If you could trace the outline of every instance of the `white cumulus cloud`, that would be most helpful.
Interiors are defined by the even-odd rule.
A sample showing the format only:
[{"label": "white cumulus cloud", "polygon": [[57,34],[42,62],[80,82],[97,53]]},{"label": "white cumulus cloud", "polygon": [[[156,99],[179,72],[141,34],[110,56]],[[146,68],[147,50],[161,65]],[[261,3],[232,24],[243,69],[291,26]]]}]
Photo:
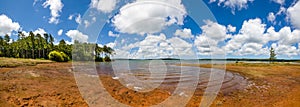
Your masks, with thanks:
[{"label": "white cumulus cloud", "polygon": [[75,22],[79,24],[81,24],[81,15],[79,13],[75,19]]},{"label": "white cumulus cloud", "polygon": [[201,34],[204,35],[214,40],[221,40],[221,41],[227,38],[227,30],[226,26],[221,25],[215,22],[213,22],[209,20],[205,21],[205,23],[207,24],[201,27],[203,33]]},{"label": "white cumulus cloud", "polygon": [[[242,28],[240,29],[239,34],[233,35],[231,39],[228,41],[224,47],[226,50],[228,54],[239,56],[252,55],[256,56],[259,55],[263,55],[268,56],[270,48],[273,47],[278,55],[279,56],[286,56],[290,57],[298,55],[300,55],[299,50],[295,45],[300,42],[300,30],[298,29],[293,30],[289,27],[284,27],[279,30],[280,31],[275,31],[275,28],[273,27],[266,28],[266,25],[262,23],[261,19],[255,18],[257,19],[251,19],[247,21],[244,21]],[[268,44],[269,42],[273,42],[273,43],[270,47]]]},{"label": "white cumulus cloud", "polygon": [[192,43],[190,43],[178,37],[175,37],[167,38],[165,34],[162,33],[158,35],[153,35],[149,34],[142,40],[138,42],[129,44],[130,45],[121,45],[115,46],[116,53],[115,58],[132,58],[137,59],[144,58],[148,59],[149,58],[160,58],[175,57],[188,58],[194,57],[194,59],[196,55],[192,49]]},{"label": "white cumulus cloud", "polygon": [[6,34],[8,34],[10,36],[12,31],[17,31],[21,28],[20,27],[19,23],[15,22],[12,21],[12,19],[3,14],[1,14],[0,17],[1,22],[0,23],[0,36],[2,36]]},{"label": "white cumulus cloud", "polygon": [[62,35],[63,31],[63,29],[60,29],[57,34],[60,36]]},{"label": "white cumulus cloud", "polygon": [[173,24],[183,25],[183,21],[186,14],[186,12],[185,7],[181,4],[181,0],[138,0],[135,2],[127,4],[121,8],[119,14],[118,14],[112,19],[112,23],[113,23],[115,27],[119,32],[133,34],[141,34],[141,35],[149,33],[155,33],[159,32],[165,28],[167,26],[169,26]]},{"label": "white cumulus cloud", "polygon": [[299,15],[300,9],[300,1],[299,1],[293,6],[288,8],[287,11],[289,13],[287,13],[290,20],[293,25],[294,27],[295,25],[295,27],[300,29],[300,13]]},{"label": "white cumulus cloud", "polygon": [[231,36],[229,33],[235,31],[236,28],[230,25],[227,27],[223,25],[218,24],[218,23],[207,20],[205,25],[201,26],[202,34],[198,35],[195,40],[194,43],[194,44],[198,50],[198,54],[201,55],[207,56],[210,55],[216,55],[225,54],[224,50],[220,47],[222,46],[218,46],[218,44],[223,42],[227,39],[232,37]]},{"label": "white cumulus cloud", "polygon": [[272,0],[272,1],[281,5],[284,5],[285,1],[286,0]]},{"label": "white cumulus cloud", "polygon": [[190,38],[194,38],[194,36],[192,34],[191,29],[184,28],[183,30],[176,30],[175,34],[173,35],[186,39]]},{"label": "white cumulus cloud", "polygon": [[[260,48],[265,44],[268,42],[268,38],[266,34],[265,36],[264,33],[266,29],[265,27],[266,25],[262,23],[261,19],[257,18],[255,19],[251,19],[247,21],[244,21],[244,22],[241,29],[240,28],[239,34],[232,36],[231,40],[227,42],[226,46],[224,47],[229,54],[242,55],[246,55],[251,53],[255,50],[260,53]],[[241,54],[244,52],[246,54]],[[261,47],[259,48],[257,47]]]},{"label": "white cumulus cloud", "polygon": [[[198,51],[198,53],[197,54],[202,56],[215,55],[224,55],[225,53],[224,49],[221,47],[224,45],[226,39],[228,39],[232,37],[232,33],[236,32],[236,27],[234,27],[231,25],[227,25],[227,27],[223,25],[218,24],[218,23],[207,20],[206,22],[205,20],[205,25],[201,26],[202,34],[198,35],[195,40],[194,43]],[[223,45],[219,45],[219,44],[223,44]]]},{"label": "white cumulus cloud", "polygon": [[90,7],[93,8],[97,9],[97,10],[105,13],[109,13],[113,11],[115,8],[118,1],[119,0],[91,0],[91,2]]},{"label": "white cumulus cloud", "polygon": [[[48,33],[44,30],[45,29],[39,28],[37,29],[33,31],[32,30],[33,34],[37,35],[38,34],[42,35],[43,38],[43,34],[44,34]],[[22,31],[22,32],[25,36],[29,36],[29,33],[31,32]]]},{"label": "white cumulus cloud", "polygon": [[228,25],[227,28],[228,31],[232,33],[236,32],[236,27],[231,26],[233,25]]},{"label": "white cumulus cloud", "polygon": [[285,45],[281,45],[277,43],[273,43],[275,44],[272,44],[272,46],[274,49],[276,54],[282,56],[286,56],[290,57],[299,55],[300,54],[296,47],[295,46]]},{"label": "white cumulus cloud", "polygon": [[251,43],[249,42],[260,43],[266,43],[267,41],[268,40],[264,39],[263,35],[266,29],[266,24],[263,24],[261,20],[262,19],[257,18],[255,19],[251,19],[247,21],[244,21],[244,22],[241,29],[240,28],[240,32],[244,37],[246,41],[242,41],[244,42]]},{"label": "white cumulus cloud", "polygon": [[223,5],[224,7],[228,7],[232,9],[232,12],[233,14],[236,9],[241,10],[245,8],[247,8],[249,2],[250,3],[254,1],[255,0],[210,0],[210,3],[217,2],[219,6]]},{"label": "white cumulus cloud", "polygon": [[270,12],[267,18],[269,20],[267,21],[274,22],[276,18],[276,17],[273,12]]},{"label": "white cumulus cloud", "polygon": [[43,35],[43,34],[47,33],[44,29],[40,28],[39,28],[36,30],[32,32],[36,35],[39,34]]},{"label": "white cumulus cloud", "polygon": [[248,43],[244,44],[239,50],[236,50],[238,51],[233,54],[236,55],[241,56],[250,55],[266,55],[270,52],[268,52],[269,49],[267,48],[263,48],[263,44],[257,43]]},{"label": "white cumulus cloud", "polygon": [[72,39],[72,43],[73,42],[76,40],[80,42],[88,42],[88,35],[86,35],[81,32],[77,30],[70,30],[65,34]]},{"label": "white cumulus cloud", "polygon": [[115,46],[115,43],[111,42],[109,43],[107,43],[106,46],[112,48],[116,47]]},{"label": "white cumulus cloud", "polygon": [[73,20],[74,14],[70,14],[72,15],[69,15],[68,20]]},{"label": "white cumulus cloud", "polygon": [[43,3],[43,7],[45,8],[49,7],[49,8],[51,12],[51,17],[49,19],[49,23],[58,24],[59,22],[59,21],[58,17],[60,16],[59,13],[62,12],[62,9],[64,5],[61,1],[62,0],[45,0],[47,1]]},{"label": "white cumulus cloud", "polygon": [[108,36],[113,37],[119,37],[120,35],[119,34],[115,34],[111,31],[109,31],[108,34]]}]

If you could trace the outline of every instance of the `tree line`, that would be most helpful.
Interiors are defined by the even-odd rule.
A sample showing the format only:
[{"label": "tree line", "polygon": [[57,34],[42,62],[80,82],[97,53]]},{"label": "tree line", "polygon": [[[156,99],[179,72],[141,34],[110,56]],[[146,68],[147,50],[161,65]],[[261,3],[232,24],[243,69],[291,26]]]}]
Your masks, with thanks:
[{"label": "tree line", "polygon": [[73,57],[76,60],[85,60],[106,61],[111,61],[110,56],[114,55],[114,51],[112,48],[105,46],[101,47],[97,44],[87,43],[79,43],[81,42],[75,40],[73,44],[67,44],[64,39],[60,40],[58,44],[56,46],[54,43],[54,37],[50,34],[47,33],[43,34],[34,34],[32,31],[27,35],[21,32],[18,32],[18,36],[17,40],[11,40],[10,36],[6,34],[4,37],[0,36],[0,57],[20,58],[41,59],[50,59],[49,54],[53,51],[59,52],[65,54],[71,61]]}]

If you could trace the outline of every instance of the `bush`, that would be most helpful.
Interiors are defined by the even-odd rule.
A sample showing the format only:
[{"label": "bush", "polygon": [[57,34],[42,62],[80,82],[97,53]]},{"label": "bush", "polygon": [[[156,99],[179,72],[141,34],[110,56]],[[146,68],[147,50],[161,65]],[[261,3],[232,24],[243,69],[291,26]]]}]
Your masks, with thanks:
[{"label": "bush", "polygon": [[105,62],[111,62],[111,61],[110,57],[106,56],[104,59]]},{"label": "bush", "polygon": [[56,51],[51,51],[48,56],[50,60],[58,62],[66,62],[70,60],[70,59],[65,53]]},{"label": "bush", "polygon": [[60,52],[64,60],[63,62],[67,62],[70,61],[70,57],[63,52]]},{"label": "bush", "polygon": [[95,59],[96,62],[103,62],[103,58],[102,57],[98,57],[98,55]]}]

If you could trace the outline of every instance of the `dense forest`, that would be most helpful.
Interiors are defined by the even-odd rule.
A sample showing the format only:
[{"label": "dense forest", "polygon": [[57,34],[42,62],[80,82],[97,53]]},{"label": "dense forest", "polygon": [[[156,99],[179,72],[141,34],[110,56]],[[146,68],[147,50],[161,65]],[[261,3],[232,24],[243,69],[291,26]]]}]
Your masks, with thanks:
[{"label": "dense forest", "polygon": [[[54,37],[50,34],[35,34],[31,31],[28,36],[21,32],[18,32],[18,36],[17,40],[12,40],[9,35],[5,35],[4,37],[0,36],[0,57],[20,58],[43,59],[49,59],[61,62],[65,62],[71,60],[83,61],[84,60],[93,60],[102,62],[103,61],[111,61],[110,56],[114,55],[114,51],[112,48],[105,46],[101,47],[97,44],[87,43],[81,43],[77,41],[74,41],[74,44],[68,44],[62,39],[56,46],[54,43]],[[65,59],[60,59],[63,58]]]}]

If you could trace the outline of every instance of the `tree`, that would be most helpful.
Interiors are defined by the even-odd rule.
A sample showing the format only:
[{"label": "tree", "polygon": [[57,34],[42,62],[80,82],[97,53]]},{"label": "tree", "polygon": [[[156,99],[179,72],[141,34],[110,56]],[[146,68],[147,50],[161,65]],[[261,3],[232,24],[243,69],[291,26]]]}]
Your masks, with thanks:
[{"label": "tree", "polygon": [[275,59],[276,61],[276,55],[275,51],[273,47],[271,47],[270,52],[270,56],[269,60],[272,64]]},{"label": "tree", "polygon": [[3,40],[2,36],[0,36],[0,57],[3,57],[4,56],[4,52],[3,52],[5,47],[4,46],[4,38]]},{"label": "tree", "polygon": [[103,51],[105,55],[104,60],[104,61],[109,62],[111,61],[110,56],[114,54],[114,50],[112,48],[108,47],[105,45],[104,46],[102,51]]},{"label": "tree", "polygon": [[11,48],[9,44],[10,40],[10,38],[8,34],[7,33],[4,37],[4,45],[3,43],[4,48],[3,52],[6,58],[7,57],[11,57],[11,51],[10,53]]},{"label": "tree", "polygon": [[105,45],[104,44],[103,51],[105,55],[105,56],[109,56],[115,54],[113,53],[114,51],[112,48],[108,47]]},{"label": "tree", "polygon": [[70,57],[72,57],[72,46],[67,44],[63,38],[61,41],[60,40],[57,48],[60,52],[63,52]]},{"label": "tree", "polygon": [[29,35],[31,42],[31,46],[32,50],[31,48],[32,52],[31,53],[32,57],[31,58],[35,59],[35,50],[36,46],[35,41],[35,34],[31,31],[29,34]]},{"label": "tree", "polygon": [[49,38],[50,48],[51,52],[54,48],[54,37],[50,34]]},{"label": "tree", "polygon": [[[44,49],[43,50],[43,56],[46,60],[48,57],[49,50],[48,50],[50,46],[49,45],[49,35],[46,33],[44,34],[45,44],[43,44]],[[46,54],[45,55],[45,53],[46,53]]]},{"label": "tree", "polygon": [[98,47],[98,44],[96,44],[95,49],[95,61],[99,62],[103,62],[103,57],[101,57],[102,51],[103,53],[103,47],[102,49],[99,45]]},{"label": "tree", "polygon": [[4,37],[5,42],[8,43],[10,42],[10,38],[8,34],[7,33]]},{"label": "tree", "polygon": [[38,48],[38,58],[41,58],[41,51],[43,48],[44,41],[42,40],[44,40],[40,34],[35,35],[37,36],[37,40],[36,40]]},{"label": "tree", "polygon": [[49,57],[49,53],[55,51],[59,53],[60,54],[55,54],[53,53],[50,55],[52,59],[57,56],[58,56],[58,60],[61,55],[64,59],[64,61],[72,60],[85,61],[90,61],[94,60],[101,61],[111,61],[110,56],[114,54],[114,50],[111,48],[106,46],[102,47],[97,44],[89,43],[82,43],[76,40],[75,39],[74,44],[67,44],[65,40],[61,40],[58,45],[54,44],[54,38],[55,37],[50,34],[44,33],[46,34],[35,34],[31,31],[29,34],[25,34],[21,31],[19,31],[17,36],[19,37],[15,40],[12,40],[9,35],[1,36],[0,37],[0,57],[26,58],[33,58],[33,59],[37,58],[50,59]]}]

